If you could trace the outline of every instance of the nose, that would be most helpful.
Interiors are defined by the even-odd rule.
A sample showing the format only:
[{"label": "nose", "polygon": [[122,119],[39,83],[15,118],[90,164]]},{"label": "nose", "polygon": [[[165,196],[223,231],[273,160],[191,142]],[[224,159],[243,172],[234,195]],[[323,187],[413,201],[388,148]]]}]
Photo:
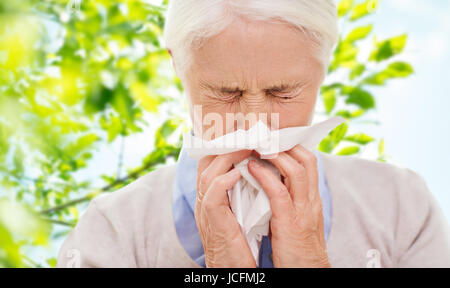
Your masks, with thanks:
[{"label": "nose", "polygon": [[243,93],[240,103],[240,112],[244,114],[247,123],[245,125],[247,129],[253,126],[257,121],[261,121],[265,124],[269,126],[271,122],[271,108],[270,101],[267,97],[263,91],[252,92]]},{"label": "nose", "polygon": [[268,104],[267,101],[266,95],[261,91],[257,91],[255,92],[247,92],[243,93],[241,102],[242,112],[246,114],[251,113],[256,113],[254,114],[263,113],[267,113]]}]

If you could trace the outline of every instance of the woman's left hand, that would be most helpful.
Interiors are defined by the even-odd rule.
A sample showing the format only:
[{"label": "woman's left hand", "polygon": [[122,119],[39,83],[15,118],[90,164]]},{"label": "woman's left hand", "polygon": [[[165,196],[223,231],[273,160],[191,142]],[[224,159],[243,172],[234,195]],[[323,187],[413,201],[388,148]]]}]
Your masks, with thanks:
[{"label": "woman's left hand", "polygon": [[279,179],[267,168],[260,165],[255,161],[250,161],[248,167],[250,172],[260,184],[269,198],[272,212],[272,217],[270,221],[272,256],[274,267],[330,267],[327,254],[325,241],[321,199],[318,186],[318,173],[316,155],[298,144],[289,151],[279,153],[275,159],[266,159],[276,166],[283,177]]}]

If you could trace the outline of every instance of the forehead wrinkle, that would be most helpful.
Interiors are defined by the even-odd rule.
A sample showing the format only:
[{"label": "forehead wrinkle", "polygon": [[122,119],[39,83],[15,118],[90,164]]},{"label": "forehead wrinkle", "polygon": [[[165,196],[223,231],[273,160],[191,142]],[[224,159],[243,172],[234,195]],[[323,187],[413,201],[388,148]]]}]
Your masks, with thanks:
[{"label": "forehead wrinkle", "polygon": [[262,89],[268,89],[275,86],[293,86],[297,85],[299,81],[308,82],[312,80],[315,65],[312,55],[305,53],[310,48],[303,46],[301,50],[305,51],[299,55],[297,53],[293,59],[288,60],[286,53],[290,55],[293,52],[285,51],[280,55],[270,56],[265,53],[273,50],[266,50],[266,46],[256,45],[258,49],[252,53],[246,49],[240,49],[241,45],[234,49],[228,47],[224,50],[225,45],[219,45],[224,39],[216,37],[212,42],[208,42],[213,46],[205,47],[198,52],[196,56],[205,55],[209,56],[199,63],[198,69],[202,79],[209,82],[215,86],[219,86],[238,89],[247,91],[251,89],[254,91]]}]

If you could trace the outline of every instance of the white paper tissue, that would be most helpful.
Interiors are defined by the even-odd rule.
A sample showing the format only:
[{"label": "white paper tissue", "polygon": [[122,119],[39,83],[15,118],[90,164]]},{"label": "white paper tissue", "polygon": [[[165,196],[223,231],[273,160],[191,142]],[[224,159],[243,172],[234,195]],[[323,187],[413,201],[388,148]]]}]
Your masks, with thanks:
[{"label": "white paper tissue", "polygon": [[[271,131],[263,122],[259,121],[248,130],[239,129],[210,141],[206,141],[189,133],[184,133],[183,146],[189,156],[198,160],[207,155],[217,155],[229,153],[241,150],[255,150],[261,155],[261,159],[273,158],[276,153],[289,150],[299,144],[309,150],[313,149],[336,127],[346,120],[341,117],[333,117],[324,121],[311,126],[292,127]],[[261,160],[252,156],[234,166],[240,170],[242,177],[236,185],[228,193],[231,208],[245,236],[257,264],[259,263],[259,253],[262,237],[268,235],[271,215],[270,204],[268,197],[259,184],[248,171],[247,164],[250,159],[254,159],[269,168],[280,178],[279,171],[266,160]]]}]

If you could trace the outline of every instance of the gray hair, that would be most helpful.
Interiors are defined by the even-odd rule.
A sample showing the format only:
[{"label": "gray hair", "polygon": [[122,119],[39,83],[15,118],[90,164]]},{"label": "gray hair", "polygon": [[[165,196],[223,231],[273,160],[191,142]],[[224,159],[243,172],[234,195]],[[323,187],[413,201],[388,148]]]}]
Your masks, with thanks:
[{"label": "gray hair", "polygon": [[328,65],[331,53],[338,39],[337,14],[334,0],[214,0],[170,0],[166,18],[164,33],[164,39],[167,49],[170,49],[178,70],[183,74],[192,62],[191,48],[200,47],[205,40],[221,32],[237,17],[245,17],[246,19],[288,23],[300,29],[318,45],[318,56],[325,69]]}]

